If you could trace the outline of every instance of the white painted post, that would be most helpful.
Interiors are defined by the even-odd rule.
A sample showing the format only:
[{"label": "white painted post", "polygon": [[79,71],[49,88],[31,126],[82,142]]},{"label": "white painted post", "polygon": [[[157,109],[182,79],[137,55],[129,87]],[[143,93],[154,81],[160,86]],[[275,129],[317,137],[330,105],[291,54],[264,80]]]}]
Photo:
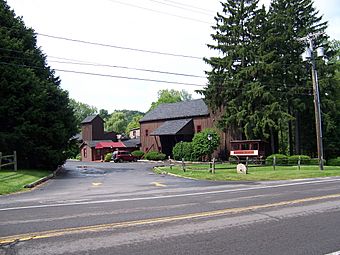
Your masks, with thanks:
[{"label": "white painted post", "polygon": [[172,170],[172,168],[171,157],[169,156],[168,155],[169,163],[170,170]]},{"label": "white painted post", "polygon": [[14,171],[17,171],[17,153],[18,152],[14,151]]},{"label": "white painted post", "polygon": [[298,170],[300,170],[301,162],[301,156],[299,156],[298,163]]},{"label": "white painted post", "polygon": [[186,172],[184,160],[184,158],[182,158],[182,169],[185,173]]},{"label": "white painted post", "polygon": [[212,163],[212,173],[215,174],[215,158],[213,158]]}]

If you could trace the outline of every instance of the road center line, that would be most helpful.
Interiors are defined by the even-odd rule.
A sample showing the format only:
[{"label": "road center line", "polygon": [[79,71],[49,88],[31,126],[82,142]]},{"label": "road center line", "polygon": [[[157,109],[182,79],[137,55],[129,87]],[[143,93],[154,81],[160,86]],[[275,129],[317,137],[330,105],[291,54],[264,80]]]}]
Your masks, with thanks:
[{"label": "road center line", "polygon": [[325,179],[321,180],[317,180],[300,182],[287,183],[283,184],[271,185],[259,187],[254,187],[242,188],[226,190],[208,191],[202,192],[190,193],[170,195],[165,195],[144,197],[130,198],[116,199],[102,200],[92,201],[76,202],[66,203],[44,204],[28,206],[24,206],[4,208],[0,208],[0,211],[22,210],[27,209],[45,208],[56,207],[70,206],[83,205],[97,204],[112,203],[134,201],[153,200],[160,199],[164,199],[181,197],[185,197],[207,195],[212,194],[231,193],[248,191],[253,190],[259,190],[284,187],[304,185],[310,185],[322,183],[335,182],[339,182],[340,179]]},{"label": "road center line", "polygon": [[62,236],[72,234],[79,234],[89,232],[95,232],[115,229],[120,228],[131,227],[143,225],[148,225],[158,223],[164,223],[176,221],[181,220],[201,218],[207,217],[220,216],[226,214],[232,214],[246,212],[252,210],[264,209],[281,206],[295,205],[297,204],[335,198],[340,198],[340,194],[334,194],[330,195],[304,198],[303,199],[291,200],[273,203],[236,208],[228,208],[219,210],[179,215],[164,217],[122,222],[118,222],[112,223],[70,228],[58,229],[46,231],[22,234],[2,237],[0,237],[0,245],[4,245],[9,244],[15,242],[26,241],[36,239],[41,239]]}]

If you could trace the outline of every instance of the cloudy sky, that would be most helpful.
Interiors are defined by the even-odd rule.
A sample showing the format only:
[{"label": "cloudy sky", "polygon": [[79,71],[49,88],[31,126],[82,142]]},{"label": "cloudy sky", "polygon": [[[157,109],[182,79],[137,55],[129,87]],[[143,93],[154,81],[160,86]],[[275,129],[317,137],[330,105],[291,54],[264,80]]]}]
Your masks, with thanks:
[{"label": "cloudy sky", "polygon": [[[26,25],[33,28],[38,34],[38,44],[48,57],[49,65],[56,70],[62,81],[62,88],[69,91],[70,97],[101,109],[106,109],[110,112],[116,109],[125,109],[145,111],[150,107],[151,102],[156,100],[158,90],[163,89],[187,90],[196,98],[200,97],[193,92],[205,85],[204,71],[210,68],[203,63],[202,58],[213,54],[205,45],[210,42],[211,27],[214,23],[214,15],[221,9],[219,0],[116,0],[60,0],[56,1],[46,0],[7,0],[8,4],[13,8],[17,15],[22,16]],[[329,23],[328,33],[332,39],[340,39],[340,15],[339,0],[315,0],[315,6]],[[79,41],[62,40],[55,37],[74,39]],[[261,3],[268,5],[269,0],[262,0]],[[92,42],[97,44],[86,44],[78,41]],[[83,73],[90,73],[99,75],[89,75]]]}]

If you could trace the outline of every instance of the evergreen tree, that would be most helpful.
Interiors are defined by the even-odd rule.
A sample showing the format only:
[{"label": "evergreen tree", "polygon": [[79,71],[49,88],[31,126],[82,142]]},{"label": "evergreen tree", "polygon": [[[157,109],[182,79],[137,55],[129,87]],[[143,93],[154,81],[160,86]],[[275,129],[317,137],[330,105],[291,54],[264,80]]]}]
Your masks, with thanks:
[{"label": "evergreen tree", "polygon": [[36,44],[36,37],[33,30],[25,27],[24,22],[16,16],[4,0],[0,0],[0,100],[0,151],[7,154],[17,151],[19,167],[42,168],[53,170],[67,158],[67,148],[69,144],[69,140],[76,132],[75,119],[69,101],[68,94],[59,87],[60,81],[46,63],[46,58]]},{"label": "evergreen tree", "polygon": [[[315,121],[310,67],[301,61],[301,56],[306,46],[297,39],[304,37],[308,34],[317,32],[324,33],[327,26],[327,22],[322,22],[321,17],[313,6],[313,1],[309,0],[274,0],[271,4],[269,11],[269,26],[267,38],[270,49],[273,53],[270,61],[272,64],[272,78],[270,82],[270,86],[279,90],[281,102],[281,106],[286,109],[289,118],[287,123],[284,123],[281,129],[287,130],[287,135],[281,135],[281,146],[288,142],[289,154],[299,154],[303,153],[315,155],[316,148],[315,129]],[[319,75],[320,81],[320,91],[332,89],[330,87],[331,82],[329,77],[333,77],[334,72],[334,68],[330,66],[326,67],[322,61],[318,61],[317,65],[325,74]],[[315,47],[322,46],[328,49],[327,36],[323,33],[315,42]],[[322,109],[326,110],[332,100],[325,99]],[[288,136],[288,141],[282,140]]]},{"label": "evergreen tree", "polygon": [[219,123],[220,128],[239,128],[244,138],[251,139],[257,138],[264,139],[269,139],[273,137],[273,130],[277,128],[278,119],[282,118],[284,114],[272,93],[264,82],[269,79],[268,70],[270,68],[267,63],[268,55],[265,43],[266,24],[266,12],[264,8],[258,9],[257,7],[258,1],[228,1],[222,3],[223,9],[223,14],[218,13],[216,19],[217,24],[214,28],[215,32],[212,37],[216,43],[215,45],[208,45],[211,49],[220,51],[219,57],[214,57],[204,60],[212,66],[212,70],[207,72],[209,83],[208,87],[202,92],[205,96],[208,105],[214,110],[222,110],[223,116]]}]

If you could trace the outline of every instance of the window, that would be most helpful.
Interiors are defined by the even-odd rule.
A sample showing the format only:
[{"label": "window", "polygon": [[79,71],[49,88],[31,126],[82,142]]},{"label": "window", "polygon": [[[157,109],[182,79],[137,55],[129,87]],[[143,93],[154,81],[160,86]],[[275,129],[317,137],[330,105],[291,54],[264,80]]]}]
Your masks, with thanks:
[{"label": "window", "polygon": [[232,150],[239,150],[239,144],[232,144]]},{"label": "window", "polygon": [[148,129],[146,129],[145,132],[145,136],[148,136],[149,134]]},{"label": "window", "polygon": [[87,148],[84,148],[83,152],[84,158],[87,158]]},{"label": "window", "polygon": [[196,127],[197,133],[198,133],[202,131],[202,129],[201,125],[197,125],[197,129]]},{"label": "window", "polygon": [[243,143],[241,146],[241,150],[249,150],[249,144]]},{"label": "window", "polygon": [[252,149],[254,150],[258,150],[258,143],[254,143],[253,145],[252,143]]}]

